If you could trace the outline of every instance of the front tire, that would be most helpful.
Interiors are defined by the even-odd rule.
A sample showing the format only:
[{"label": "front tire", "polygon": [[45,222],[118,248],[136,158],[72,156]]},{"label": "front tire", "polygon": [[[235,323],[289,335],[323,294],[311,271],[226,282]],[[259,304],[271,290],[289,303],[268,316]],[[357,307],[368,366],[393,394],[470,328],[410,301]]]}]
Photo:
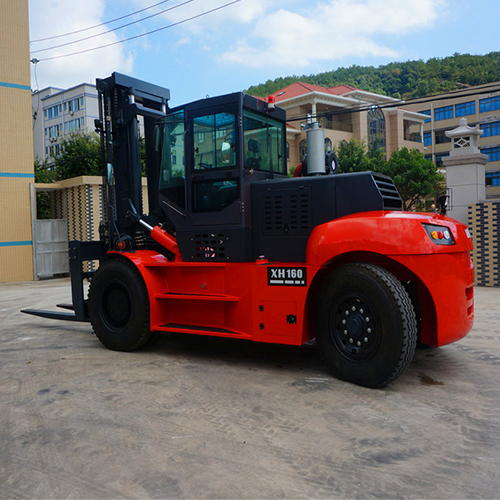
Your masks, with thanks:
[{"label": "front tire", "polygon": [[103,263],[93,276],[89,292],[88,306],[91,323],[95,334],[104,345],[111,350],[124,351],[131,351],[144,345],[151,338],[150,323],[150,312],[148,292],[143,279],[134,264],[127,260],[114,258]]},{"label": "front tire", "polygon": [[317,343],[330,369],[337,378],[362,386],[374,388],[382,387],[393,381],[409,366],[415,351],[417,339],[417,326],[415,312],[410,297],[400,282],[388,270],[375,265],[364,263],[357,263],[343,266],[332,271],[325,280],[320,290],[317,314]]}]

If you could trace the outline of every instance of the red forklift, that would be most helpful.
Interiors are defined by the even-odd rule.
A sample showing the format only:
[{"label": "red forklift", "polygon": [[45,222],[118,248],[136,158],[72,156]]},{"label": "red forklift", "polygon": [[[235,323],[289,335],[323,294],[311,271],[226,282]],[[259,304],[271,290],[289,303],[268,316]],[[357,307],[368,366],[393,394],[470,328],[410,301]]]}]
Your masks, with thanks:
[{"label": "red forklift", "polygon": [[[70,241],[69,249],[72,296],[71,312],[23,311],[41,317],[90,322],[97,337],[110,350],[131,351],[142,347],[155,332],[178,332],[298,346],[314,339],[335,377],[366,387],[383,387],[397,378],[409,366],[418,343],[438,347],[459,340],[472,329],[474,268],[470,258],[471,238],[465,225],[443,214],[404,212],[398,191],[390,178],[373,172],[338,174],[334,154],[325,154],[320,127],[312,123],[308,132],[308,157],[300,177],[287,178],[285,110],[241,92],[207,99],[168,109],[169,90],[115,72],[109,78],[97,80],[101,113],[95,125],[101,137],[104,192],[100,241]],[[146,170],[149,211],[143,214],[141,176]],[[144,130],[146,152],[141,171],[139,120]],[[86,261],[99,261],[98,271],[87,271]],[[84,279],[91,281],[87,298],[84,293]]]}]

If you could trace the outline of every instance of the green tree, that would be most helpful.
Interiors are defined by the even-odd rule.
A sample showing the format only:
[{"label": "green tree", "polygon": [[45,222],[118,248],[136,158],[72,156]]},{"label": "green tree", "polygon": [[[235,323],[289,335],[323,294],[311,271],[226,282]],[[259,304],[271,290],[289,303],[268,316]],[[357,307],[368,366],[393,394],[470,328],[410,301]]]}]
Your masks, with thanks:
[{"label": "green tree", "polygon": [[55,157],[55,169],[59,180],[86,175],[102,175],[100,142],[99,137],[96,133],[91,132],[79,131],[62,138],[60,154]]},{"label": "green tree", "polygon": [[374,171],[391,177],[403,200],[403,209],[408,210],[419,210],[425,208],[425,199],[442,189],[445,178],[437,169],[433,162],[427,159],[416,149],[403,148],[393,153],[387,162],[384,158],[384,151],[375,144],[368,149],[364,142],[359,142],[354,139],[348,141],[342,141],[335,147],[335,152],[339,161],[339,173],[367,171]]},{"label": "green tree", "polygon": [[382,162],[384,161],[383,156],[384,154],[382,149],[378,148],[376,144],[367,149],[366,143],[362,141],[360,142],[353,138],[348,141],[342,140],[335,148],[335,153],[339,161],[339,172],[344,173],[377,170]]},{"label": "green tree", "polygon": [[435,194],[435,192],[441,189],[445,180],[444,175],[438,172],[436,167],[431,160],[427,160],[417,149],[412,149],[402,148],[392,153],[388,161],[380,164],[377,171],[392,178],[398,190],[403,201],[403,208],[406,210],[415,210],[422,209],[425,198]]},{"label": "green tree", "polygon": [[315,75],[296,75],[278,78],[259,85],[252,86],[248,89],[248,93],[258,96],[266,96],[297,81],[331,87],[344,84],[381,94],[404,99],[414,98],[459,89],[466,85],[478,85],[493,82],[500,80],[500,51],[484,55],[456,54],[443,58],[432,58],[426,61],[418,60],[402,62],[394,62],[377,67],[370,66],[366,67],[354,65],[346,68],[341,67],[333,71],[320,73]]},{"label": "green tree", "polygon": [[[57,174],[53,167],[49,165],[47,160],[42,161],[37,155],[34,162],[35,182],[38,183],[51,183],[57,181]],[[48,219],[52,218],[51,201],[50,194],[47,192],[38,192],[36,196],[37,215],[37,219]]]}]

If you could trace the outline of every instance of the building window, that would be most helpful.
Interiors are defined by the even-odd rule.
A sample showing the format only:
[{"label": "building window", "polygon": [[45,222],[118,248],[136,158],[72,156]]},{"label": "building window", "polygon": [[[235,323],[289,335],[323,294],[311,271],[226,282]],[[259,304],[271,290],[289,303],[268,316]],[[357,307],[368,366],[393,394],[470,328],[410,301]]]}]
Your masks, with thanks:
[{"label": "building window", "polygon": [[49,108],[48,111],[48,119],[52,119],[53,117],[53,108]]},{"label": "building window", "polygon": [[80,108],[80,99],[76,98],[78,99],[74,99],[68,102],[68,108],[69,112],[71,112],[78,111]]},{"label": "building window", "polygon": [[368,126],[368,146],[371,147],[375,145],[382,149],[385,149],[386,143],[386,137],[385,118],[382,111],[377,106],[372,106],[369,110],[367,114]]},{"label": "building window", "polygon": [[493,172],[486,172],[486,186],[500,186],[500,171],[495,171]]},{"label": "building window", "polygon": [[493,122],[481,124],[480,127],[484,132],[482,137],[487,137],[500,135],[500,121],[496,121],[498,122]]},{"label": "building window", "polygon": [[476,112],[476,105],[475,101],[471,101],[467,102],[458,104],[455,105],[455,116],[458,117],[466,116],[475,114]]},{"label": "building window", "polygon": [[424,155],[426,156],[424,157],[427,161],[428,160],[432,161],[432,154],[428,155]]},{"label": "building window", "polygon": [[497,110],[500,110],[500,96],[494,96],[496,97],[492,97],[480,100],[479,103],[480,109],[480,113]]},{"label": "building window", "polygon": [[451,142],[451,138],[450,138],[445,135],[445,131],[444,130],[442,131],[436,131],[435,134],[435,144],[440,144],[447,143]]},{"label": "building window", "polygon": [[453,106],[445,106],[447,107],[436,108],[434,111],[434,121],[439,121],[453,118]]},{"label": "building window", "polygon": [[432,144],[432,133],[430,132],[424,132],[423,136],[424,146],[431,146]]},{"label": "building window", "polygon": [[299,156],[301,162],[307,153],[307,142],[306,140],[302,140],[299,144]]},{"label": "building window", "polygon": [[325,151],[330,152],[332,151],[332,142],[330,138],[325,138],[324,141],[325,147]]},{"label": "building window", "polygon": [[493,147],[489,148],[483,148],[481,149],[481,153],[488,155],[488,161],[492,162],[493,161],[500,161],[500,147]]},{"label": "building window", "polygon": [[418,113],[424,114],[429,116],[429,118],[424,121],[424,123],[428,123],[431,122],[431,117],[430,119],[431,114],[431,110],[429,109],[427,110],[421,111]]},{"label": "building window", "polygon": [[437,167],[442,166],[443,164],[443,158],[449,156],[449,153],[444,153],[440,154],[436,154],[435,157],[435,162]]}]

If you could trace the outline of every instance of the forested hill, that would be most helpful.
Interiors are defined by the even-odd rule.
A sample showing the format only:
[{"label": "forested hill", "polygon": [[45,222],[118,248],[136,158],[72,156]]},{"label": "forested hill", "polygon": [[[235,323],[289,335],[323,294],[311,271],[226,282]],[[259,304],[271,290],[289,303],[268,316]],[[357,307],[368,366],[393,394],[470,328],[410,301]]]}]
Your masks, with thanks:
[{"label": "forested hill", "polygon": [[377,67],[369,66],[352,66],[314,75],[290,76],[278,78],[272,81],[250,87],[247,91],[250,95],[266,96],[297,81],[301,81],[326,87],[331,87],[344,84],[365,90],[397,98],[407,99],[459,89],[469,85],[478,85],[496,81],[500,81],[500,52],[496,51],[485,55],[455,54],[444,58],[433,58],[426,61],[421,60],[402,62],[395,62]]}]

